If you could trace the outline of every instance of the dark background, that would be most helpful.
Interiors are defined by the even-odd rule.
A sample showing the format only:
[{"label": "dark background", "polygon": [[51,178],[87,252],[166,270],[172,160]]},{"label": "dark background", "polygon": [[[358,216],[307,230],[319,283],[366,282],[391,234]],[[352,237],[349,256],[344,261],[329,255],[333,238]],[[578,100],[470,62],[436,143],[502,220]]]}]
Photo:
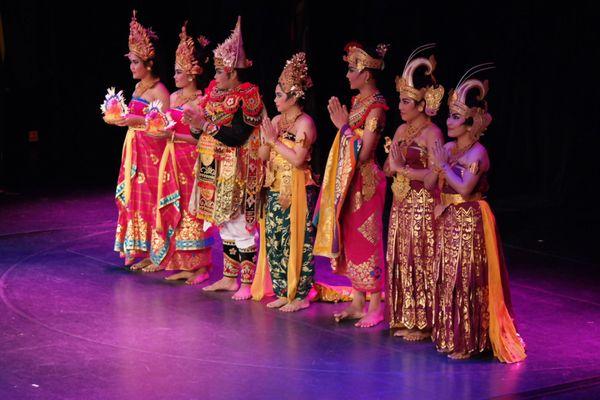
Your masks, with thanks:
[{"label": "dark background", "polygon": [[[394,78],[415,46],[436,41],[437,79],[448,91],[470,65],[493,60],[498,68],[481,76],[490,80],[489,104],[494,120],[481,142],[489,149],[492,161],[490,203],[496,208],[503,232],[514,246],[520,246],[587,261],[599,261],[593,247],[600,216],[595,205],[600,158],[597,145],[599,110],[596,58],[599,54],[597,11],[592,1],[549,6],[542,2],[444,2],[392,1],[326,2],[312,0],[256,1],[182,1],[166,3],[134,2],[94,2],[71,5],[48,2],[17,1],[0,3],[5,52],[0,68],[0,192],[5,196],[40,196],[80,189],[109,188],[116,182],[125,130],[104,125],[99,108],[108,86],[116,86],[130,96],[134,85],[125,57],[131,9],[137,8],[139,21],[159,33],[163,82],[174,91],[172,72],[181,23],[189,18],[191,32],[206,34],[216,45],[228,36],[238,14],[242,14],[245,49],[254,63],[252,78],[259,85],[271,116],[274,86],[285,61],[296,51],[306,50],[315,86],[306,109],[315,117],[320,136],[314,157],[316,164],[322,167],[335,132],[324,109],[328,98],[335,94],[347,102],[351,94],[345,78],[346,65],[342,60],[344,44],[352,39],[370,43],[391,42],[384,73],[378,84],[390,103],[386,135],[391,136],[399,123]],[[434,120],[445,131],[446,107]],[[39,141],[30,141],[29,130],[38,130]]]}]

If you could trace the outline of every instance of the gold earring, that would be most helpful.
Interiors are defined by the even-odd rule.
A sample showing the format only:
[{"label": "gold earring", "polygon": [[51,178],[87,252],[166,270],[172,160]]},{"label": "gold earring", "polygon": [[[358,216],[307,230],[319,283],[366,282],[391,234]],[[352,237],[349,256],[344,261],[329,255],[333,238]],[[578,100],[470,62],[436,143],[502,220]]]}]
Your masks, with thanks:
[{"label": "gold earring", "polygon": [[145,68],[149,71],[151,70],[151,67],[149,66]]},{"label": "gold earring", "polygon": [[190,77],[189,79],[188,77],[188,81],[191,82],[193,81],[193,78]]},{"label": "gold earring", "polygon": [[424,111],[424,107],[423,106],[419,106],[418,109],[419,112],[423,112]]}]

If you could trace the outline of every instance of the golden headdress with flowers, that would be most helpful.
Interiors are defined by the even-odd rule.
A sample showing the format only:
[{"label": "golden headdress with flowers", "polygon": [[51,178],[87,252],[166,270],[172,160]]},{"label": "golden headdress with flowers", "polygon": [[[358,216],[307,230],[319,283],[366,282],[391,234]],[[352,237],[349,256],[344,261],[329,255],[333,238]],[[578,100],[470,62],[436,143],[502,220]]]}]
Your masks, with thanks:
[{"label": "golden headdress with flowers", "polygon": [[[493,63],[484,63],[471,68],[463,76],[459,81],[456,88],[450,91],[448,102],[450,113],[456,113],[465,119],[470,118],[474,119],[471,128],[471,133],[477,140],[491,123],[492,118],[487,109],[487,104],[484,99],[489,90],[488,81],[481,81],[477,79],[471,78],[476,73],[494,68]],[[478,90],[477,100],[483,102],[483,106],[479,106],[469,107],[466,103],[468,93],[474,90]]]},{"label": "golden headdress with flowers", "polygon": [[375,58],[369,55],[362,47],[362,45],[356,42],[351,42],[346,45],[344,50],[348,53],[343,58],[349,65],[355,68],[359,71],[361,71],[367,68],[378,70],[384,70],[384,63],[383,59],[389,48],[389,44],[380,44],[376,46],[376,51],[380,58]]},{"label": "golden headdress with flowers", "polygon": [[137,56],[143,61],[147,61],[154,58],[155,54],[155,50],[153,45],[152,40],[157,40],[158,36],[153,32],[151,28],[145,28],[137,21],[136,14],[136,10],[134,10],[130,24],[129,43],[129,53],[125,56],[133,55]]},{"label": "golden headdress with flowers", "polygon": [[419,89],[416,88],[413,81],[415,71],[422,66],[426,67],[425,75],[430,75],[435,83],[435,78],[433,75],[436,65],[436,61],[433,55],[428,58],[421,57],[415,58],[419,53],[435,47],[435,43],[431,43],[419,47],[412,52],[406,63],[401,77],[396,76],[396,88],[399,93],[419,102],[424,99],[426,104],[425,109],[425,113],[430,116],[436,115],[440,107],[444,92],[444,88],[440,85],[436,86],[429,86]]},{"label": "golden headdress with flowers", "polygon": [[290,93],[297,98],[304,98],[306,90],[313,86],[312,80],[308,73],[308,68],[305,52],[299,52],[290,59],[286,61],[286,64],[279,78],[278,82],[280,85],[283,92]]},{"label": "golden headdress with flowers", "polygon": [[[187,20],[182,27],[181,33],[179,35],[180,41],[176,51],[176,66],[185,72],[184,73],[192,75],[198,75],[202,74],[203,70],[200,60],[197,59],[195,55],[195,48],[194,39],[187,34],[186,25],[187,27]],[[209,44],[208,40],[201,35],[198,39],[201,46],[204,47]]]},{"label": "golden headdress with flowers", "polygon": [[230,72],[234,69],[242,69],[252,67],[252,61],[247,59],[244,51],[241,28],[241,18],[239,15],[238,17],[236,25],[230,36],[214,50],[214,62],[215,68],[222,68],[229,72]]}]

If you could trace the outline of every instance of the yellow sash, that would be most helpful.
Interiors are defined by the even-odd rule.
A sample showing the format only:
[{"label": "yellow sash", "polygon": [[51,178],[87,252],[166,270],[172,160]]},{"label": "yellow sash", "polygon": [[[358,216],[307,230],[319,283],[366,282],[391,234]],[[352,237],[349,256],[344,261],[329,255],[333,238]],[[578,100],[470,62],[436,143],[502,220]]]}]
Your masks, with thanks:
[{"label": "yellow sash", "polygon": [[481,210],[484,229],[485,244],[488,266],[489,304],[488,308],[490,320],[489,331],[489,335],[493,350],[494,355],[502,362],[511,363],[522,361],[526,358],[525,345],[522,339],[518,333],[504,301],[504,295],[502,283],[500,261],[494,216],[487,202],[482,200],[478,201]]},{"label": "yellow sash", "polygon": [[[292,172],[292,193],[290,211],[290,254],[287,269],[287,298],[289,302],[295,298],[302,268],[303,254],[303,248],[305,237],[306,221],[308,210],[306,188],[306,178],[305,171],[300,169],[294,168]],[[261,300],[266,295],[271,295],[271,281],[266,252],[265,221],[264,216],[260,220],[260,243],[259,256],[256,273],[251,290],[253,299],[257,301]]]},{"label": "yellow sash", "polygon": [[178,176],[175,152],[174,139],[168,140],[162,155],[161,160],[159,165],[158,180],[157,206],[155,214],[156,214],[156,228],[157,232],[162,233],[162,222],[160,212],[160,203],[163,197],[163,189],[165,178],[166,166],[170,157],[173,168],[174,178],[178,188]]}]

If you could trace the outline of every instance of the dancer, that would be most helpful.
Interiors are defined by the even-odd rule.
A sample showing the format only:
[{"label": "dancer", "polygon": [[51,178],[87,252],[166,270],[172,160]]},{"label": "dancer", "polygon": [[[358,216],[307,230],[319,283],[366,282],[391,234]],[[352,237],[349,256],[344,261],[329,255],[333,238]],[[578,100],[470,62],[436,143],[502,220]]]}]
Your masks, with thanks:
[{"label": "dancer", "polygon": [[489,63],[470,69],[458,83],[449,100],[448,137],[456,139],[443,146],[438,142],[433,151],[435,170],[427,179],[427,185],[432,188],[437,180],[441,189],[441,204],[436,207],[436,234],[435,269],[439,274],[437,283],[433,338],[439,352],[447,353],[451,359],[465,359],[490,349],[501,362],[517,362],[526,358],[525,347],[514,325],[507,272],[505,266],[499,237],[491,209],[483,197],[488,188],[486,176],[490,168],[490,163],[486,149],[478,140],[492,120],[484,100],[488,90],[488,82],[471,78],[474,74],[489,68]]},{"label": "dancer", "polygon": [[130,62],[130,69],[134,79],[139,80],[135,87],[129,107],[129,115],[113,123],[119,126],[126,126],[128,129],[124,144],[121,164],[116,192],[116,200],[118,211],[118,221],[114,248],[125,261],[125,265],[131,265],[136,258],[144,259],[131,267],[132,271],[145,268],[149,271],[157,269],[150,260],[151,240],[151,230],[156,200],[158,177],[158,162],[163,152],[165,144],[165,138],[147,135],[144,130],[144,109],[154,100],[162,101],[163,111],[169,107],[169,93],[156,74],[157,65],[155,61],[156,55],[155,44],[159,37],[150,29],[144,27],[137,21],[135,9],[130,24],[129,51],[126,55]]},{"label": "dancer", "polygon": [[[386,300],[389,312],[390,328],[396,330],[394,334],[410,341],[422,340],[430,337],[433,318],[433,298],[435,287],[433,268],[434,242],[434,200],[433,193],[424,187],[424,178],[430,171],[430,164],[429,160],[434,144],[443,140],[441,130],[430,120],[439,109],[444,92],[443,86],[434,86],[435,79],[433,73],[436,65],[434,57],[425,58],[416,56],[434,47],[434,43],[417,48],[408,58],[401,77],[396,77],[396,85],[400,98],[399,106],[401,117],[404,123],[397,128],[390,149],[390,153],[384,169],[388,176],[394,176],[394,181],[392,185],[393,199],[389,222],[387,253],[387,287]],[[424,81],[421,85],[417,84],[419,77]]]},{"label": "dancer", "polygon": [[[352,100],[350,112],[335,96],[329,100],[328,109],[332,121],[338,131],[328,158],[322,186],[314,218],[317,229],[314,254],[330,258],[331,264],[336,273],[346,275],[352,283],[352,303],[344,310],[333,315],[337,322],[346,319],[359,319],[355,326],[364,328],[375,326],[383,320],[383,307],[381,303],[385,263],[383,251],[382,228],[382,213],[384,206],[386,183],[385,176],[375,161],[375,150],[385,123],[386,101],[377,89],[377,76],[384,66],[383,58],[387,49],[387,45],[378,45],[376,49],[366,50],[356,43],[351,43],[346,47],[347,55],[343,58],[348,64],[347,78],[351,89],[360,92]],[[367,291],[371,296],[367,312],[364,311]]]},{"label": "dancer", "polygon": [[265,187],[268,187],[265,211],[265,220],[261,225],[261,236],[258,269],[253,288],[253,296],[257,301],[263,296],[265,288],[262,284],[268,267],[276,299],[266,305],[270,308],[277,308],[284,312],[292,312],[309,307],[310,303],[308,296],[313,284],[314,272],[313,247],[315,230],[312,224],[311,218],[317,194],[317,187],[313,180],[309,164],[312,146],[316,139],[316,128],[312,118],[302,110],[306,92],[312,85],[305,54],[300,52],[287,61],[275,90],[275,103],[279,114],[271,120],[263,118],[262,129],[265,144],[261,146],[259,154],[263,160],[267,162]]},{"label": "dancer", "polygon": [[202,36],[196,41],[186,33],[187,23],[183,25],[175,57],[175,83],[178,90],[171,95],[169,114],[175,123],[170,139],[168,140],[159,165],[159,176],[157,204],[152,241],[152,263],[168,270],[179,270],[180,272],[168,276],[166,280],[176,280],[185,279],[187,284],[198,284],[208,279],[208,271],[211,265],[211,247],[213,239],[210,231],[206,232],[202,229],[204,221],[188,211],[194,180],[194,166],[197,156],[195,149],[197,140],[191,136],[189,126],[182,123],[183,111],[184,107],[198,107],[202,93],[198,86],[198,81],[203,72],[208,56],[204,54],[208,41]]},{"label": "dancer", "polygon": [[[184,110],[184,121],[190,124],[193,134],[199,135],[198,150],[200,154],[196,166],[196,181],[189,209],[198,216],[217,225],[223,242],[224,270],[222,279],[202,289],[209,291],[226,290],[235,292],[232,298],[238,300],[251,299],[251,287],[256,267],[256,253],[255,238],[257,218],[257,201],[263,178],[262,162],[258,156],[260,144],[259,126],[262,120],[263,106],[258,87],[246,81],[245,72],[253,63],[245,57],[241,33],[241,20],[239,16],[236,26],[230,37],[214,50],[215,78],[209,85],[199,108]],[[241,287],[236,281],[241,271]]]}]

